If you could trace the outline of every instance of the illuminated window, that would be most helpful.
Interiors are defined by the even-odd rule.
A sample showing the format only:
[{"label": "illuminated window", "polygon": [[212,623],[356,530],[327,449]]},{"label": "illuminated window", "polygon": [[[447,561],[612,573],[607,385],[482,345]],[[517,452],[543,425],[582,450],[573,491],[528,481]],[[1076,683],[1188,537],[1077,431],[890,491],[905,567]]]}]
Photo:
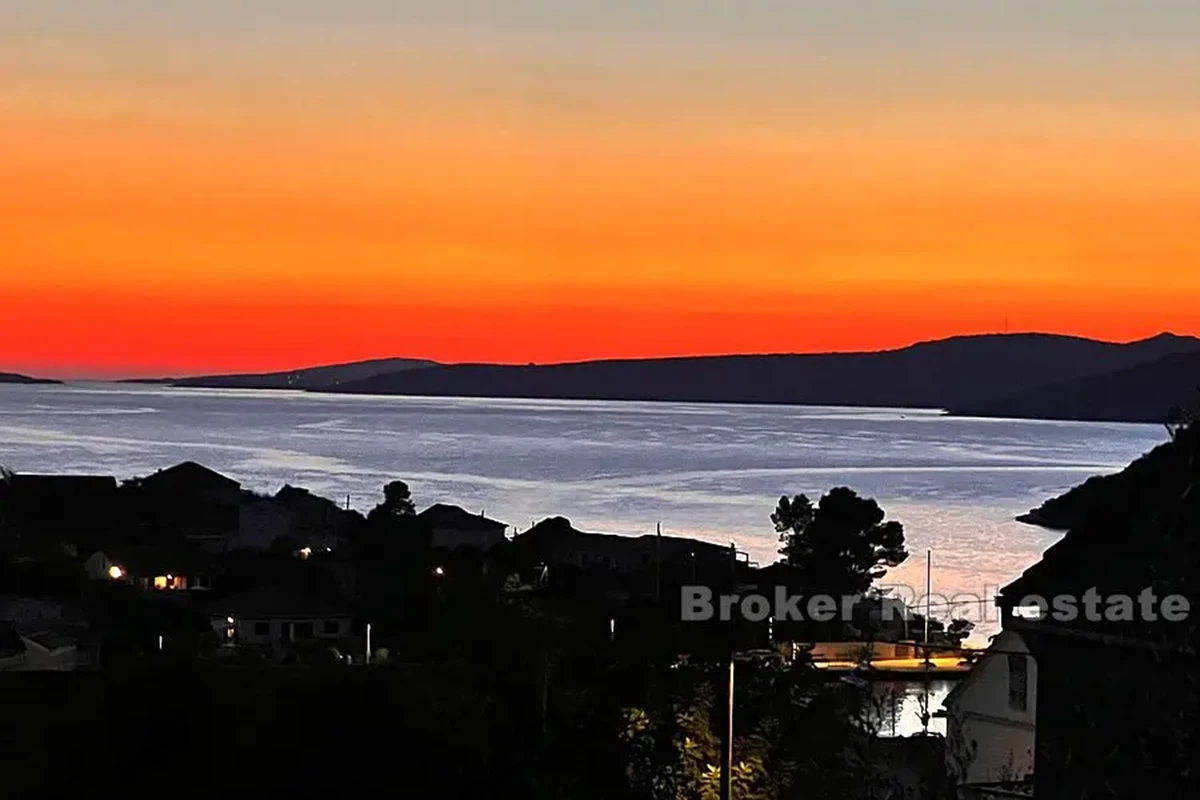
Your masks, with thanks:
[{"label": "illuminated window", "polygon": [[160,590],[168,588],[168,578],[165,576],[156,576],[153,580],[154,588]]}]

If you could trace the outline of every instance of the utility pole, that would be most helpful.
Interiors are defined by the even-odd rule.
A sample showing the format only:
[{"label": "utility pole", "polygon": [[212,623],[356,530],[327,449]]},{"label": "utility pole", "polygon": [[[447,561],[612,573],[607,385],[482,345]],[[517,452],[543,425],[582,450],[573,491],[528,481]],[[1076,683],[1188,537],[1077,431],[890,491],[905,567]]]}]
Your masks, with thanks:
[{"label": "utility pole", "polygon": [[930,624],[931,602],[931,557],[932,549],[927,549],[927,574],[926,597],[926,613],[924,623],[924,640],[928,653],[928,647],[930,639]]},{"label": "utility pole", "polygon": [[733,749],[734,734],[733,729],[735,673],[735,663],[732,650],[729,657],[727,690],[726,695],[726,716],[722,738],[722,764],[720,776],[720,800],[732,800],[732,783]]},{"label": "utility pole", "polygon": [[656,529],[655,552],[655,595],[656,605],[661,605],[661,543],[662,537],[661,522],[659,522]]}]

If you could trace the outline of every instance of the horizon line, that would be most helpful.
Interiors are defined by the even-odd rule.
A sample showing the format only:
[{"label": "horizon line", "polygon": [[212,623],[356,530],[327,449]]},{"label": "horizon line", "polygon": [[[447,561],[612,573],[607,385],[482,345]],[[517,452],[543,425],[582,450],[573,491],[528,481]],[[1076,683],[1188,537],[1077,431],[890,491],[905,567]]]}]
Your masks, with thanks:
[{"label": "horizon line", "polygon": [[167,382],[208,377],[283,374],[321,368],[339,367],[381,361],[403,361],[428,362],[428,367],[481,366],[498,366],[513,367],[524,366],[545,367],[600,363],[755,357],[822,355],[849,355],[893,352],[921,345],[960,339],[1036,336],[1083,340],[1104,344],[1127,345],[1165,337],[1200,339],[1200,335],[1163,330],[1155,334],[1128,339],[1103,339],[1079,334],[1029,330],[953,334],[941,337],[916,339],[902,345],[869,349],[839,349],[796,351],[740,351],[632,356],[602,356],[569,360],[543,362],[519,360],[466,360],[442,361],[422,356],[371,356],[314,363],[294,367],[236,370],[216,368],[202,371],[171,374],[169,369],[157,371],[133,369],[129,373],[116,371],[100,373],[89,370],[73,372],[71,368],[27,371],[19,367],[10,370],[0,365],[0,372],[39,379],[67,382],[98,383],[141,381],[158,381]]}]

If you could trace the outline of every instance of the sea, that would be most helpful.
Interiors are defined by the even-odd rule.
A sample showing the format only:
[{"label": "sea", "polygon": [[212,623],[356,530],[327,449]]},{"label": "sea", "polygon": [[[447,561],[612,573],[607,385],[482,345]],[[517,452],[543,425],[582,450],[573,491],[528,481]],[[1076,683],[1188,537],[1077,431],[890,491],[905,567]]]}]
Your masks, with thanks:
[{"label": "sea", "polygon": [[1116,471],[1166,438],[1161,426],[952,417],[937,410],[631,402],[365,396],[278,391],[199,389],[137,384],[71,383],[62,385],[0,385],[0,464],[18,472],[138,476],[189,459],[238,479],[249,490],[273,492],[286,484],[301,486],[365,512],[381,500],[383,483],[400,478],[409,484],[418,506],[447,501],[506,522],[518,532],[549,516],[564,516],[582,530],[638,535],[655,531],[735,545],[763,566],[777,559],[778,537],[769,518],[781,495],[803,493],[814,499],[833,487],[846,486],[877,500],[889,518],[903,522],[910,558],[883,579],[897,595],[924,604],[927,564],[932,579],[934,615],[966,616],[977,622],[976,644],[1000,627],[989,602],[998,589],[1036,561],[1061,534],[1016,522],[1013,517],[1095,475]]}]

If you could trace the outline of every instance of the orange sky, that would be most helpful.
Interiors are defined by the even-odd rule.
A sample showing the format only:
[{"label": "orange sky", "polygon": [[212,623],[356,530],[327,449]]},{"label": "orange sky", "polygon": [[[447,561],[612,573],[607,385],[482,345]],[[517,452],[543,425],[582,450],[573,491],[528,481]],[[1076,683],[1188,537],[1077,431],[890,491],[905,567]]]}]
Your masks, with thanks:
[{"label": "orange sky", "polygon": [[523,362],[618,356],[875,348],[970,331],[1047,330],[1126,341],[1162,331],[1200,332],[1200,107],[1194,93],[1200,58],[1171,39],[1125,42],[1096,56],[1079,42],[1030,49],[1007,41],[939,48],[895,43],[882,55],[853,40],[824,53],[747,39],[580,34],[576,48],[561,36],[437,29],[404,49],[366,35],[360,18],[326,41],[290,28],[267,40],[193,33],[201,21],[166,19],[167,29],[90,31],[68,16],[44,17],[32,5],[0,42],[0,294],[5,316],[0,368],[53,375],[134,375],[279,368],[380,356]]}]

